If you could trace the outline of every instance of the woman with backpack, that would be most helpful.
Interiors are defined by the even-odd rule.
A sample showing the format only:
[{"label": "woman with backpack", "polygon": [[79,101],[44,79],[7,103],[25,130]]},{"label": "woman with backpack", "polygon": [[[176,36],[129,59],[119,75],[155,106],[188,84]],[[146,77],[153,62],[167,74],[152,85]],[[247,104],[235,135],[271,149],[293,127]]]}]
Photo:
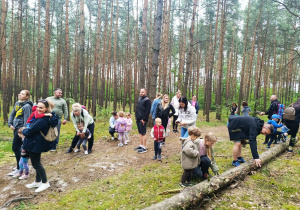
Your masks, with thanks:
[{"label": "woman with backpack", "polygon": [[[72,109],[71,118],[73,122],[74,126],[76,130],[76,133],[72,141],[71,147],[68,149],[66,153],[71,153],[76,146],[80,136],[83,138],[88,127],[88,130],[89,128],[91,134],[91,138],[89,139],[88,140],[88,153],[90,154],[92,151],[92,149],[94,141],[94,130],[95,126],[93,118],[88,112],[86,109],[82,108],[82,105],[78,103],[76,103],[72,105]],[[84,123],[84,127],[82,132],[79,131],[77,125],[77,123]]]},{"label": "woman with backpack", "polygon": [[287,133],[291,135],[288,151],[289,152],[293,153],[293,148],[295,144],[296,136],[299,129],[300,117],[300,97],[296,102],[292,104],[284,111],[283,118],[283,122],[286,126],[286,127],[290,129]]},{"label": "woman with backpack", "polygon": [[58,125],[58,117],[51,109],[51,102],[46,100],[39,100],[37,106],[38,115],[39,114],[51,113],[53,116],[44,116],[46,117],[36,119],[29,128],[24,129],[20,128],[18,132],[23,134],[25,137],[23,144],[23,149],[29,152],[29,156],[33,167],[36,171],[36,177],[34,182],[25,186],[28,188],[37,188],[34,192],[40,192],[50,187],[50,185],[47,179],[46,173],[44,168],[41,162],[41,153],[46,152],[50,150],[52,145],[52,142],[45,139],[51,127],[53,128]]}]

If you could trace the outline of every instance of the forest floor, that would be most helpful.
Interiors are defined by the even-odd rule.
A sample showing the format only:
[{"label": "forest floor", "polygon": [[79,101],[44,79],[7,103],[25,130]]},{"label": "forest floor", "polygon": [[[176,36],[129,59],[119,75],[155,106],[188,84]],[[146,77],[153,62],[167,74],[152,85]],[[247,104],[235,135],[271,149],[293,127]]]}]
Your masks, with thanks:
[{"label": "forest floor", "polygon": [[[164,191],[180,188],[179,184],[182,173],[180,162],[180,156],[181,144],[179,140],[179,134],[171,132],[166,141],[166,145],[162,149],[162,161],[151,160],[154,154],[152,141],[148,132],[147,153],[139,154],[132,149],[139,145],[139,138],[134,126],[130,141],[127,146],[117,147],[118,141],[108,140],[107,124],[96,123],[95,140],[92,154],[86,155],[82,152],[68,154],[64,153],[69,147],[74,131],[70,122],[64,128],[62,125],[61,140],[57,152],[42,153],[42,162],[46,170],[51,187],[43,192],[35,194],[33,189],[27,189],[25,185],[34,181],[35,170],[31,168],[29,180],[19,180],[6,175],[15,167],[13,153],[7,148],[12,145],[7,143],[11,132],[5,128],[0,134],[1,145],[0,160],[0,206],[6,202],[19,197],[32,197],[34,198],[10,204],[9,208],[24,209],[85,209],[89,208],[96,209],[140,209],[163,200],[172,196],[172,194],[160,195]],[[295,209],[300,209],[300,165],[299,142],[293,155],[286,153],[277,158],[269,164],[261,169],[255,174],[208,198],[195,209],[246,209],[250,208]],[[221,122],[213,120],[206,124],[200,115],[197,124],[201,129],[202,137],[211,130],[218,138],[218,142],[215,146],[215,157],[221,173],[231,168],[232,154],[232,144],[228,139],[228,133],[225,120]],[[258,145],[260,153],[264,151],[263,136],[260,136]],[[251,159],[249,145],[243,152],[245,159]]]}]

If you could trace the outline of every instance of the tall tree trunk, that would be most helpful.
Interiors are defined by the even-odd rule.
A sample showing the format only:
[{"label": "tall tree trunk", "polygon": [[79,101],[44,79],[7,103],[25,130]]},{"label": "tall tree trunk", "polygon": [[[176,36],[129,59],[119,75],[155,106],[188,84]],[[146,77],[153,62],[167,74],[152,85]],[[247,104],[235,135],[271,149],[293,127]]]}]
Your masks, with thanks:
[{"label": "tall tree trunk", "polygon": [[[114,43],[114,99],[113,110],[117,110],[117,106],[118,92],[118,84],[117,67],[117,42],[118,30],[117,32],[118,26],[118,22],[119,8],[119,4],[118,0],[116,0],[117,2],[117,8],[116,21],[115,26]],[[119,75],[119,80],[120,78],[120,73]]]},{"label": "tall tree trunk", "polygon": [[84,0],[81,0],[80,7],[80,30],[79,34],[80,40],[80,47],[79,51],[80,57],[80,68],[79,66],[80,74],[79,72],[80,78],[76,81],[80,81],[80,103],[83,104],[84,96],[86,93],[84,92],[85,70],[85,31],[84,23],[85,25],[84,14]]},{"label": "tall tree trunk", "polygon": [[[144,88],[145,88],[145,71],[146,67],[145,62],[146,57],[147,35],[147,22],[148,4],[148,0],[144,0],[143,11],[142,28],[142,37],[141,48],[140,64],[139,79],[140,77],[139,84],[139,89]],[[151,37],[151,32],[150,35]]]}]

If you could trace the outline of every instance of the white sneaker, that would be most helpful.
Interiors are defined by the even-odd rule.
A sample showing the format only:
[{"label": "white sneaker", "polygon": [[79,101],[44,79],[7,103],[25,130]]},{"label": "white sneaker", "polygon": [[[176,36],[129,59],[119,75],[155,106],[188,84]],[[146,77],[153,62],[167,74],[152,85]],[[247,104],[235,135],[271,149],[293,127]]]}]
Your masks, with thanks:
[{"label": "white sneaker", "polygon": [[85,153],[86,156],[88,153],[87,149],[84,153]]},{"label": "white sneaker", "polygon": [[55,149],[51,149],[50,152],[56,152],[56,150]]},{"label": "white sneaker", "polygon": [[114,137],[111,137],[111,140],[114,140]]},{"label": "white sneaker", "polygon": [[28,175],[26,175],[24,174],[18,178],[21,180],[26,179],[30,176]]},{"label": "white sneaker", "polygon": [[14,175],[19,174],[19,170],[17,169],[12,172],[7,175],[11,176],[16,176]]},{"label": "white sneaker", "polygon": [[41,187],[39,187],[34,191],[36,192],[40,192],[45,190],[50,187],[50,185],[48,181],[47,183],[43,183],[39,186]]},{"label": "white sneaker", "polygon": [[118,144],[119,147],[123,147],[123,144],[121,143]]},{"label": "white sneaker", "polygon": [[21,174],[19,172],[17,175],[16,173],[13,177],[13,178],[17,178],[21,176]]},{"label": "white sneaker", "polygon": [[42,182],[34,182],[36,181],[32,182],[34,183],[28,184],[25,186],[30,189],[33,188],[37,188],[41,186],[42,184]]},{"label": "white sneaker", "polygon": [[123,143],[126,145],[127,145],[127,142]]},{"label": "white sneaker", "polygon": [[75,152],[75,153],[80,152],[80,149],[76,149]]}]

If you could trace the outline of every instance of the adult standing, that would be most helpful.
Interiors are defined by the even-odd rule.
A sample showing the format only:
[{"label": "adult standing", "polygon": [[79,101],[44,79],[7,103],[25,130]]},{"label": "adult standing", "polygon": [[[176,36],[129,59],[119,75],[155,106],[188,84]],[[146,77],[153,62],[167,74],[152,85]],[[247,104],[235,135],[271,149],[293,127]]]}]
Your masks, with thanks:
[{"label": "adult standing", "polygon": [[238,110],[237,104],[235,102],[233,103],[232,104],[230,111],[230,115],[233,115],[237,114]]},{"label": "adult standing", "polygon": [[[68,109],[66,101],[62,98],[62,91],[60,88],[56,88],[54,92],[54,96],[46,98],[46,100],[49,100],[54,103],[55,107],[54,106],[53,110],[58,117],[59,117],[59,121],[57,126],[58,134],[57,139],[56,137],[55,142],[51,145],[53,146],[50,151],[56,151],[56,148],[59,142],[60,132],[61,124],[65,125],[67,123],[68,113]],[[62,118],[64,115],[64,120],[62,120]]]},{"label": "adult standing", "polygon": [[200,108],[199,102],[197,101],[197,97],[195,94],[192,96],[192,100],[189,101],[190,104],[195,108],[196,112],[196,121],[198,117],[198,112]]},{"label": "adult standing", "polygon": [[[265,112],[260,112],[260,116],[264,115],[268,115],[268,119],[271,120],[272,118],[270,117],[274,114],[277,114],[278,110],[278,104],[281,103],[277,100],[277,96],[275,95],[271,95],[270,99],[271,103],[268,110]],[[267,144],[269,140],[269,135],[266,135],[265,141],[264,144]]]},{"label": "adult standing", "polygon": [[[167,127],[169,119],[170,118],[175,114],[175,110],[171,103],[169,101],[169,97],[166,93],[163,97],[162,101],[158,105],[156,111],[156,117],[161,119],[162,121],[162,125],[164,128],[166,132],[167,128]],[[165,141],[165,137],[162,144],[164,145]],[[171,114],[170,112],[171,110]]]},{"label": "adult standing", "polygon": [[291,108],[292,106],[295,110],[295,120],[288,120],[284,119],[283,122],[286,126],[287,127],[290,129],[288,133],[291,135],[290,141],[289,144],[288,152],[293,152],[293,148],[295,144],[296,138],[297,133],[299,129],[300,117],[300,97],[296,102],[290,105]]},{"label": "adult standing", "polygon": [[12,149],[15,155],[16,159],[17,169],[8,175],[13,176],[19,173],[19,163],[21,156],[21,152],[22,140],[18,135],[18,129],[22,127],[26,127],[26,123],[32,111],[32,107],[33,103],[29,100],[30,96],[30,92],[27,90],[23,90],[19,93],[18,97],[18,101],[15,104],[13,109],[9,116],[8,123],[9,128],[14,131],[13,143],[12,144]]},{"label": "adult standing", "polygon": [[239,166],[240,164],[245,162],[241,155],[242,148],[242,144],[246,144],[246,140],[249,140],[250,147],[253,158],[257,166],[261,167],[261,161],[258,154],[257,149],[257,141],[256,139],[259,134],[269,135],[273,132],[274,128],[271,124],[264,124],[264,121],[256,117],[256,118],[248,116],[229,116],[228,127],[229,134],[230,140],[234,141],[233,154],[233,159],[232,166]]},{"label": "adult standing", "polygon": [[[71,116],[73,123],[74,126],[76,130],[76,132],[71,144],[71,146],[67,151],[66,153],[71,153],[77,144],[79,137],[84,138],[87,128],[89,129],[91,134],[91,138],[89,139],[88,140],[88,153],[90,154],[92,151],[92,149],[94,141],[94,130],[95,126],[93,118],[88,112],[88,111],[82,108],[82,105],[78,104],[80,103],[76,103],[72,105],[72,111]],[[84,123],[84,127],[82,132],[80,132],[77,126],[77,123]]]},{"label": "adult standing", "polygon": [[[55,127],[57,126],[59,118],[52,111],[52,117],[47,116],[35,120],[29,128],[23,130],[22,132],[25,137],[23,145],[23,150],[29,151],[29,155],[33,167],[36,171],[36,177],[34,182],[25,186],[28,188],[37,188],[34,192],[40,192],[50,187],[50,185],[47,179],[46,172],[41,162],[41,153],[49,151],[51,148],[51,143],[44,138],[41,133],[42,133],[46,136],[50,128],[50,126]],[[37,110],[38,114],[51,113],[51,107],[50,105],[51,101],[45,100],[39,100],[37,106]]]},{"label": "adult standing", "polygon": [[116,132],[115,127],[117,123],[118,115],[119,114],[115,111],[114,111],[111,113],[112,115],[109,122],[110,124],[109,128],[109,132],[111,136],[111,139],[114,140],[114,133]]},{"label": "adult standing", "polygon": [[178,118],[179,101],[179,99],[181,96],[181,92],[182,91],[178,90],[175,96],[172,98],[171,103],[175,110],[175,113],[173,117],[173,132],[176,133],[176,132],[178,133],[177,127],[179,126],[177,125],[176,121]]},{"label": "adult standing", "polygon": [[178,110],[178,118],[176,121],[180,126],[181,124],[181,137],[187,138],[188,136],[188,128],[191,126],[195,126],[196,124],[196,111],[194,107],[189,103],[186,97],[180,97],[179,102],[180,106]]},{"label": "adult standing", "polygon": [[151,109],[151,102],[149,98],[147,96],[147,91],[145,88],[141,88],[143,89],[140,89],[140,97],[137,104],[135,114],[136,122],[138,130],[140,137],[140,145],[133,149],[138,151],[138,153],[142,153],[147,152],[146,145],[147,139],[146,132],[146,128],[149,117],[149,116]]},{"label": "adult standing", "polygon": [[154,120],[154,126],[155,124],[156,112],[158,104],[161,102],[162,95],[161,93],[157,93],[156,96],[156,97],[152,104],[150,113],[152,116],[153,122]]}]

